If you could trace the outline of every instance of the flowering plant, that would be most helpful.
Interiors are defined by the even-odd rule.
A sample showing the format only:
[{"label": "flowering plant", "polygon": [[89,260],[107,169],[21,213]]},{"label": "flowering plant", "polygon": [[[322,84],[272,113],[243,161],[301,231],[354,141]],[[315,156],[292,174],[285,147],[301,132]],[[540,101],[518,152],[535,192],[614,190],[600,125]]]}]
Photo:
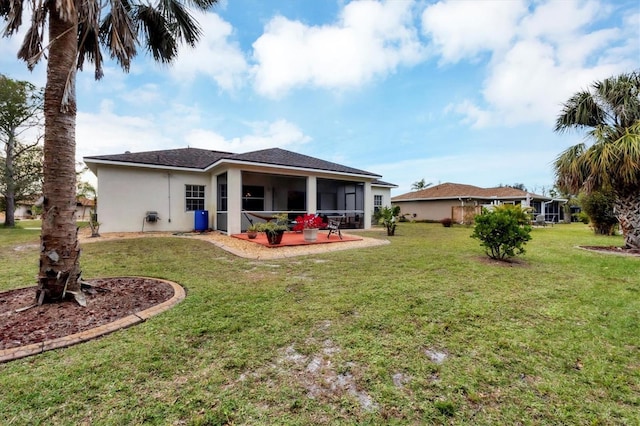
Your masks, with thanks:
[{"label": "flowering plant", "polygon": [[317,229],[323,227],[324,223],[321,217],[313,214],[307,214],[303,216],[298,216],[296,219],[296,224],[293,229],[295,231],[301,231],[305,229]]}]

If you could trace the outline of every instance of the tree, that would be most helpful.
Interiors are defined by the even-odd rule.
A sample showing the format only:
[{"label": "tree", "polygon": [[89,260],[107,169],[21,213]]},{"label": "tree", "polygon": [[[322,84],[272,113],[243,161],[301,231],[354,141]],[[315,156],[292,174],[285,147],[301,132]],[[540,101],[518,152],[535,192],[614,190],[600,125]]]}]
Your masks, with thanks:
[{"label": "tree", "polygon": [[[85,60],[93,63],[96,80],[102,78],[103,48],[127,73],[138,44],[144,46],[158,62],[169,63],[176,58],[180,42],[194,47],[202,31],[187,9],[186,5],[205,11],[218,0],[162,0],[154,5],[140,0],[110,0],[107,7],[97,0],[83,1],[48,1],[32,3],[33,13],[24,41],[17,56],[26,62],[29,69],[33,69],[44,55],[43,41],[45,29],[48,24],[47,71],[44,105],[45,123],[44,150],[43,219],[41,237],[40,267],[36,297],[39,303],[62,300],[67,292],[80,299],[80,256],[74,212],[76,205],[75,144],[76,104],[75,82],[77,70],[82,70]],[[5,36],[10,36],[18,31],[22,23],[22,13],[25,0],[0,0],[0,14],[6,21]]]},{"label": "tree", "polygon": [[83,181],[79,181],[77,185],[77,197],[86,199],[93,200],[94,203],[91,209],[90,214],[89,224],[91,229],[91,237],[100,237],[99,228],[100,224],[97,218],[97,190],[91,183]]},{"label": "tree", "polygon": [[580,194],[579,201],[582,211],[588,216],[595,233],[602,235],[613,235],[615,226],[618,222],[614,212],[615,198],[611,190],[597,190],[588,194],[584,193]]},{"label": "tree", "polygon": [[431,183],[426,183],[425,178],[413,183],[411,187],[412,190],[415,191],[425,189],[431,186],[433,184]]},{"label": "tree", "polygon": [[42,125],[43,95],[42,90],[25,81],[16,81],[0,74],[0,141],[4,146],[4,153],[1,157],[0,192],[4,198],[5,219],[4,226],[9,227],[15,226],[14,214],[16,203],[33,194],[33,190],[37,190],[37,184],[41,181],[42,163],[37,164],[33,161],[37,155],[38,143],[40,139],[37,134],[33,137],[34,141],[26,143],[20,139],[25,133],[31,130],[38,132]]},{"label": "tree", "polygon": [[528,223],[528,216],[526,212],[518,206],[510,205],[503,205],[495,208],[491,211],[483,207],[483,213],[475,217],[475,224],[474,231],[471,237],[480,240],[482,245],[485,249],[486,254],[491,258],[498,260],[505,260],[506,258],[525,253],[524,245],[531,239],[530,233],[532,228]]},{"label": "tree", "polygon": [[590,144],[584,142],[568,148],[555,159],[555,170],[557,185],[560,189],[575,193],[583,191],[588,194],[594,191],[611,189],[615,199],[615,212],[624,236],[626,248],[640,249],[640,75],[638,71],[594,82],[589,89],[575,94],[564,104],[561,114],[557,118],[555,128],[556,132],[563,132],[573,129],[587,130],[586,139]]},{"label": "tree", "polygon": [[[6,167],[6,158],[0,154],[0,169],[2,169],[0,176],[0,193],[4,196],[1,201],[0,211],[6,211],[5,223],[5,227],[15,226],[14,210],[17,204],[22,201],[36,200],[41,196],[42,192],[43,168],[43,149],[41,145],[31,146],[24,146],[23,144],[17,143],[14,147],[14,152],[19,153],[14,158],[11,167],[11,173],[8,173]],[[13,197],[14,203],[9,206],[6,200],[12,197],[6,195],[9,191],[9,186],[13,192]]]}]

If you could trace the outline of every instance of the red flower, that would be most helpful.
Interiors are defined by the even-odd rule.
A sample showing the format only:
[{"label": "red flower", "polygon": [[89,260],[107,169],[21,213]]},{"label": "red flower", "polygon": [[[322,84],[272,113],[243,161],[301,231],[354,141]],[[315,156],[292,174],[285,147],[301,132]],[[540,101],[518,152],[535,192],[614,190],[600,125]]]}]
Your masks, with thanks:
[{"label": "red flower", "polygon": [[298,216],[296,219],[296,224],[293,229],[295,231],[301,231],[304,229],[317,229],[323,227],[324,223],[321,217],[313,214],[307,214],[303,216]]}]

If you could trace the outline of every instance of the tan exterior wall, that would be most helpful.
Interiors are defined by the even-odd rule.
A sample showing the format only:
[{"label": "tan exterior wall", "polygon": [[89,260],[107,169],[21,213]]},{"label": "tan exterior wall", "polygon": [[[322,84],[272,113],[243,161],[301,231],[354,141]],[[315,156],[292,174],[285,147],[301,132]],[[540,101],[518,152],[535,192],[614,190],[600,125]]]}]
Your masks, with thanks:
[{"label": "tan exterior wall", "polygon": [[408,220],[415,220],[422,221],[426,220],[433,221],[439,221],[444,218],[451,218],[452,210],[452,206],[459,206],[460,202],[455,202],[451,200],[437,200],[433,201],[418,201],[394,202],[393,204],[401,206],[401,215],[405,215]]},{"label": "tan exterior wall", "polygon": [[[208,204],[212,203],[211,190],[211,179],[210,174],[148,169],[144,170],[100,165],[98,169],[98,220],[100,224],[100,232],[136,232],[145,231],[190,231],[194,229],[195,215],[193,211],[186,211],[185,184],[205,185],[205,210],[208,210]],[[156,211],[161,219],[154,223],[143,222],[147,211]],[[213,212],[209,211],[209,226]]]}]

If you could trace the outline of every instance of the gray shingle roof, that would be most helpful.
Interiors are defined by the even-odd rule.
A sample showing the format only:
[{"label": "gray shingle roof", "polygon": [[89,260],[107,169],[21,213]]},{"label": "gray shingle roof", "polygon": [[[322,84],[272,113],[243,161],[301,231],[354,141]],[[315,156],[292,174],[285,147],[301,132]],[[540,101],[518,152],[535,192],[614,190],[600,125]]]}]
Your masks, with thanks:
[{"label": "gray shingle roof", "polygon": [[380,177],[379,175],[366,171],[330,162],[313,157],[278,148],[267,149],[238,154],[194,148],[177,149],[108,155],[94,156],[85,157],[85,160],[93,160],[151,165],[172,167],[205,169],[222,160],[228,160],[279,166],[319,170],[349,174],[355,174],[373,177]]},{"label": "gray shingle roof", "polygon": [[231,153],[194,148],[183,148],[176,149],[130,153],[107,155],[85,157],[86,160],[96,160],[127,163],[131,163],[172,167],[178,167],[204,169],[213,164],[221,159],[230,157],[235,155]]},{"label": "gray shingle roof", "polygon": [[379,175],[366,171],[330,162],[313,157],[278,148],[271,148],[262,150],[249,152],[242,154],[237,154],[229,158],[234,160],[265,164],[303,168],[353,174],[365,175],[375,177]]}]

